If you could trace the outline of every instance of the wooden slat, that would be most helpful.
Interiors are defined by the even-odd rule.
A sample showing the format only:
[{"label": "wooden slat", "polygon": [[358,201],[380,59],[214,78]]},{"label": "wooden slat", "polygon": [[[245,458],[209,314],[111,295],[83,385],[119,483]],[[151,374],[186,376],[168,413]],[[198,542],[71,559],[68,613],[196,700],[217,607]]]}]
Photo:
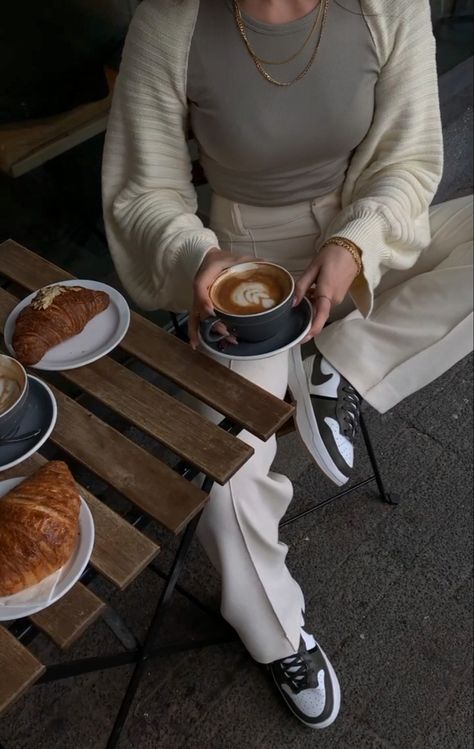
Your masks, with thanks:
[{"label": "wooden slat", "polygon": [[[247,461],[254,453],[253,448],[206,420],[184,404],[144,380],[109,357],[104,358],[86,367],[63,372],[64,377],[101,401],[129,421],[155,438],[185,460],[221,484],[225,484]],[[4,321],[18,300],[4,289],[0,289],[0,318]]]},{"label": "wooden slat", "polygon": [[159,441],[187,462],[195,466],[221,484],[225,484],[247,461],[253,454],[253,448],[219,428],[176,399],[167,394],[108,357],[104,358],[86,367],[64,372],[65,377]]},{"label": "wooden slat", "polygon": [[267,441],[293,414],[292,407],[231,370],[219,364],[207,356],[197,351],[193,351],[190,346],[177,338],[168,334],[150,321],[137,315],[133,315],[128,333],[121,345],[125,350],[177,384],[181,388],[226,416],[261,439]]},{"label": "wooden slat", "polygon": [[[194,351],[187,345],[175,337],[170,335],[148,320],[132,312],[129,331],[121,344],[122,348],[177,384],[182,388],[265,441],[272,435],[292,416],[294,409],[290,404],[285,403],[237,374],[218,364],[203,354]],[[50,283],[72,278],[69,274],[13,241],[8,240],[0,245],[0,273],[31,290]]]},{"label": "wooden slat", "polygon": [[[86,501],[93,516],[95,529],[95,541],[91,561],[92,567],[121,590],[125,589],[148,565],[156,557],[160,549],[157,544],[131,525],[92,494],[84,486],[78,485],[79,492]],[[6,472],[0,473],[0,481],[9,478],[28,476],[35,472],[40,466],[47,462],[45,458],[36,453],[26,461]]]},{"label": "wooden slat", "polygon": [[105,607],[105,603],[98,598],[93,592],[80,583],[76,584],[70,591],[58,601],[42,611],[30,617],[34,624],[53,640],[61,649],[67,649],[85,632],[88,627],[96,621]]},{"label": "wooden slat", "polygon": [[58,415],[57,422],[50,439],[54,443],[122,493],[138,507],[174,533],[179,533],[204,506],[208,497],[203,491],[180,476],[158,459],[102,421],[53,386],[53,391],[58,404]]},{"label": "wooden slat", "polygon": [[71,274],[48,261],[14,241],[10,239],[0,243],[0,273],[9,278],[16,281],[29,290],[33,290],[48,284],[74,278]]},{"label": "wooden slat", "polygon": [[42,674],[46,670],[44,666],[0,624],[0,714],[5,710],[31,686]]},{"label": "wooden slat", "polygon": [[95,529],[95,540],[93,553],[91,557],[92,566],[121,590],[125,589],[150,564],[160,551],[160,547],[127,522],[96,497],[83,487],[80,487],[81,494],[86,501],[93,517]]},{"label": "wooden slat", "polygon": [[105,130],[112,97],[108,96],[102,100],[85,104],[67,112],[40,120],[5,125],[0,128],[0,170],[14,177],[20,176]]},{"label": "wooden slat", "polygon": [[293,420],[290,421],[289,421],[278,431],[277,435],[277,439],[286,436],[295,432],[296,428],[295,424]]}]

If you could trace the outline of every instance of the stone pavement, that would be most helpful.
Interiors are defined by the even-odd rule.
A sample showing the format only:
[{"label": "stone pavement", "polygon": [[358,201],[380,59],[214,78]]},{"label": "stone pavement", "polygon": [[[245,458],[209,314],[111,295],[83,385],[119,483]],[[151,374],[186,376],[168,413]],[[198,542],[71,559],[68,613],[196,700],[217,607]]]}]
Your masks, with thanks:
[{"label": "stone pavement", "polygon": [[[289,547],[288,564],[307,595],[307,623],[331,656],[344,689],[341,716],[332,729],[319,733],[303,727],[288,713],[272,688],[264,670],[250,660],[239,643],[159,659],[150,666],[120,743],[120,749],[466,749],[472,748],[472,360],[470,356],[428,387],[382,417],[369,409],[365,416],[389,487],[402,496],[398,508],[381,504],[371,487],[341,500],[283,530],[282,539]],[[126,668],[35,688],[0,721],[0,740],[10,749],[102,749],[130,671]],[[469,133],[472,126],[472,67],[470,61],[441,79],[447,153],[446,170],[438,201],[472,189],[472,151]],[[292,513],[334,493],[334,489],[310,462],[296,434],[280,440],[276,469],[288,474],[296,486]],[[149,571],[120,596],[104,581],[95,586],[139,633],[144,630],[161,587],[159,579]],[[45,231],[52,231],[53,213],[40,222],[41,202],[24,214],[13,197],[7,219],[24,234],[14,236],[35,248],[52,246]],[[215,629],[215,623],[177,596],[163,637],[205,636]],[[217,604],[218,580],[196,544],[191,553],[183,584],[207,602]],[[113,648],[116,644],[105,624],[99,623],[67,655],[81,657]],[[67,245],[73,271],[95,258],[78,252],[80,236],[55,237],[56,247]],[[40,636],[32,647],[47,661],[57,660],[57,651]],[[361,479],[369,473],[367,458],[360,444],[355,478]],[[15,186],[33,196],[37,173]],[[159,562],[165,569],[170,557],[169,540]],[[65,261],[58,251],[56,261]]]}]

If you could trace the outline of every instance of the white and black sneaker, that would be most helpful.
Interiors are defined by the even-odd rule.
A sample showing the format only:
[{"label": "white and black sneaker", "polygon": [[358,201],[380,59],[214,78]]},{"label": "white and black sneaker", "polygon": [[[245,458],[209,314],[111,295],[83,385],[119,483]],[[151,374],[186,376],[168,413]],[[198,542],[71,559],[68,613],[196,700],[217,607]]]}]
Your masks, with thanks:
[{"label": "white and black sneaker", "polygon": [[332,666],[327,657],[311,635],[306,634],[305,640],[310,639],[314,645],[309,650],[302,637],[300,651],[294,655],[275,661],[268,665],[277,688],[289,708],[300,721],[311,728],[320,729],[326,728],[334,722],[339,712],[341,699],[339,682]]},{"label": "white and black sneaker", "polygon": [[302,346],[291,350],[290,361],[289,386],[297,405],[295,418],[298,431],[314,460],[328,477],[339,486],[345,485],[352,473],[354,458],[354,441],[359,423],[361,398],[351,384],[325,360],[316,347],[313,340]]}]

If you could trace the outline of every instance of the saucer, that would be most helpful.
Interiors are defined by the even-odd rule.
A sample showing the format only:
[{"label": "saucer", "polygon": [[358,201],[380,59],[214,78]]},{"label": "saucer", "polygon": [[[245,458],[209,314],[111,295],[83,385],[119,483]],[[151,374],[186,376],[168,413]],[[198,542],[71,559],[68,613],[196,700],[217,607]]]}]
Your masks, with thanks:
[{"label": "saucer", "polygon": [[56,401],[52,392],[48,386],[36,377],[28,374],[29,390],[27,407],[16,435],[41,430],[36,437],[18,443],[4,444],[0,443],[0,472],[11,468],[27,459],[39,449],[49,437],[54,427],[57,416],[57,410]]},{"label": "saucer", "polygon": [[212,354],[230,360],[258,360],[272,357],[282,353],[301,343],[311,327],[312,319],[312,306],[308,299],[304,298],[300,305],[292,310],[281,330],[274,336],[262,342],[251,342],[239,341],[236,345],[221,341],[211,344],[204,341],[200,334],[199,337],[202,348]]},{"label": "saucer", "polygon": [[[3,604],[5,599],[0,599],[0,621],[9,621],[28,616],[38,612],[50,606],[65,595],[73,586],[81,576],[88,563],[93,550],[95,533],[94,528],[94,522],[88,506],[81,496],[81,505],[79,519],[78,537],[76,547],[69,560],[61,570],[53,592],[47,602],[38,601],[38,595],[34,596],[38,586],[34,586],[19,593],[8,597],[8,604]],[[0,498],[23,481],[23,477],[0,482]],[[31,598],[28,596],[31,590]]]},{"label": "saucer", "polygon": [[[120,343],[127,332],[130,321],[130,312],[128,304],[122,294],[109,285],[96,281],[75,279],[60,282],[60,286],[80,286],[88,289],[106,292],[109,296],[110,302],[108,308],[89,321],[82,332],[59,344],[50,349],[40,361],[31,367],[36,369],[53,371],[68,370],[84,366],[93,362],[106,355]],[[34,292],[21,301],[13,310],[5,322],[4,331],[5,344],[10,354],[15,357],[12,341],[16,320],[19,314],[34,298],[37,292]]]}]

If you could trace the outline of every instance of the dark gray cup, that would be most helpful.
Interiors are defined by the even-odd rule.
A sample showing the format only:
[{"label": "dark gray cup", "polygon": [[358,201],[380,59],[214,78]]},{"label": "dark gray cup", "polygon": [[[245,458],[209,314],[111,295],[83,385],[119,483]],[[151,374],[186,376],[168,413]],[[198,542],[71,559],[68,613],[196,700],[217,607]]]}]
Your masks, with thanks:
[{"label": "dark gray cup", "polygon": [[25,413],[27,405],[28,393],[28,378],[25,370],[19,362],[11,357],[0,354],[0,377],[8,378],[13,380],[17,383],[19,391],[18,397],[12,402],[0,407],[0,444],[2,439],[13,437],[19,428]]},{"label": "dark gray cup", "polygon": [[[202,323],[200,329],[203,340],[209,344],[214,344],[227,337],[214,331],[214,326],[221,321],[226,327],[230,334],[243,341],[252,342],[262,342],[276,335],[284,324],[291,312],[293,303],[295,286],[293,277],[286,269],[272,263],[260,262],[245,262],[233,266],[225,271],[216,279],[215,284],[225,274],[240,273],[249,271],[254,267],[260,269],[262,265],[269,265],[283,274],[288,282],[288,293],[279,304],[267,310],[252,314],[234,314],[216,307],[216,317],[209,318]],[[210,291],[212,299],[212,286]]]}]

